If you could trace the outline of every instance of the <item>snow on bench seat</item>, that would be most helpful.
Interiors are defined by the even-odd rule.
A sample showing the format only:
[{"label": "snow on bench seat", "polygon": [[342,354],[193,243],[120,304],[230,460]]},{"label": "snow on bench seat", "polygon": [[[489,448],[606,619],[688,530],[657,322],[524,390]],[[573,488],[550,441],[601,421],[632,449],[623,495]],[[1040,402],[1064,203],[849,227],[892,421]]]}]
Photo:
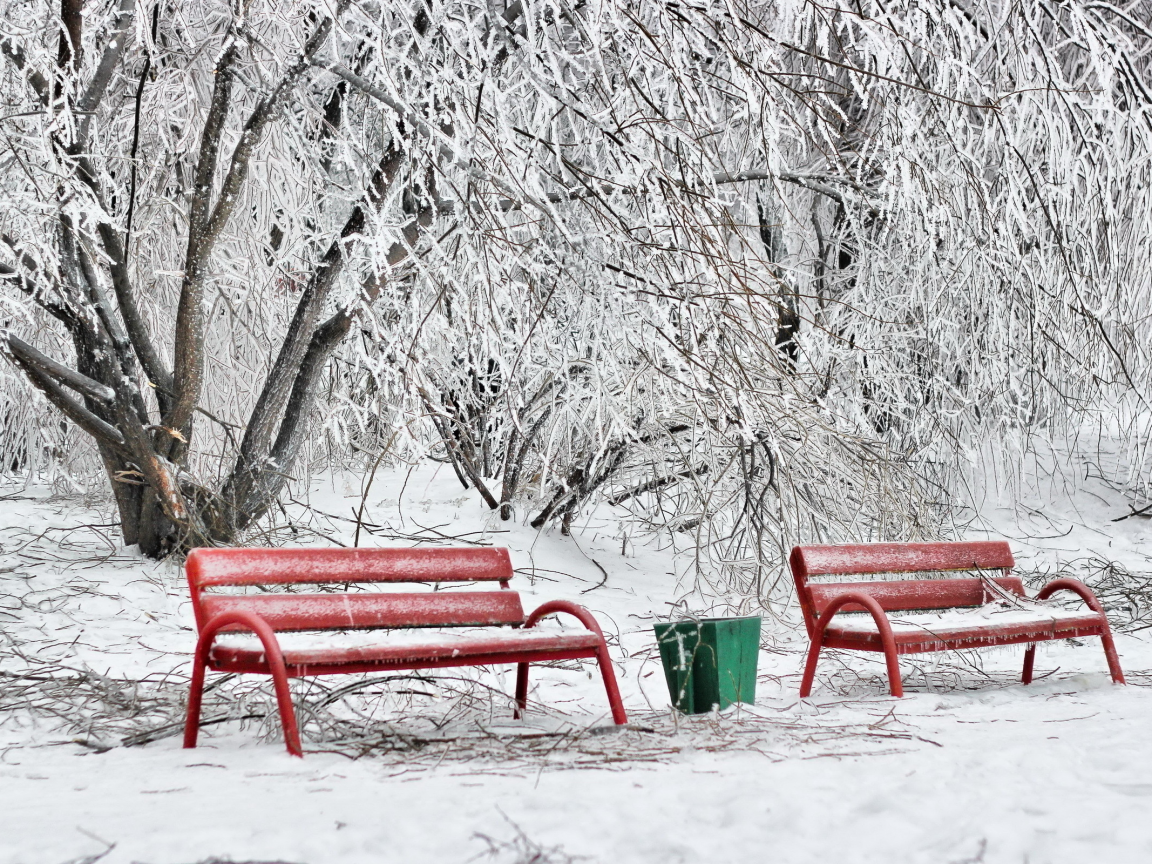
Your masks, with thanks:
[{"label": "snow on bench seat", "polygon": [[[1014,606],[999,602],[972,609],[956,609],[887,616],[899,653],[915,653],[952,648],[1051,640],[1098,634],[1102,617],[1094,612],[1039,606]],[[879,649],[881,641],[878,627],[872,615],[864,612],[838,615],[826,629],[827,645],[834,648],[833,641],[851,642],[854,648],[870,643]]]},{"label": "snow on bench seat", "polygon": [[[523,653],[532,654],[579,652],[583,656],[598,646],[601,637],[590,631],[503,628],[497,632],[461,633],[400,633],[385,631],[354,632],[286,633],[278,637],[283,658],[290,675],[306,675],[308,667],[347,664],[368,663],[383,666],[417,663],[436,663],[458,659],[467,661],[466,665],[483,665],[483,658]],[[220,635],[210,653],[211,662],[220,670],[267,670],[264,650],[258,638],[229,633]],[[535,660],[548,659],[536,655]]]}]

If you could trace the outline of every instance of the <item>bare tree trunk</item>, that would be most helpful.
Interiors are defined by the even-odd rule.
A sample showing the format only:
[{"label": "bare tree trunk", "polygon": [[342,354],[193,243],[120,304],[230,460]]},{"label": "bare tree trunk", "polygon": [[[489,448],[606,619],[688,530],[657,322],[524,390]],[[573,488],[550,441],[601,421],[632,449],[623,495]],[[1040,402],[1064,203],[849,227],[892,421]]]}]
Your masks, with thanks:
[{"label": "bare tree trunk", "polygon": [[[202,132],[189,211],[184,274],[174,332],[174,371],[168,371],[142,319],[127,261],[126,239],[110,221],[97,225],[104,258],[99,264],[91,258],[66,213],[59,218],[60,273],[45,273],[8,238],[4,238],[22,266],[3,270],[27,296],[60,322],[71,335],[76,355],[76,371],[52,360],[11,334],[2,342],[4,351],[61,412],[94,437],[116,502],[125,542],[138,545],[145,554],[158,558],[189,546],[229,541],[246,521],[222,506],[217,497],[194,481],[183,469],[201,397],[205,363],[204,291],[213,251],[246,183],[252,154],[297,87],[313,71],[312,57],[326,42],[334,21],[320,20],[300,53],[246,119],[217,191],[214,181],[230,112],[240,43],[230,35],[216,63],[212,94]],[[122,57],[135,8],[132,0],[121,0],[99,63],[77,90],[82,116],[73,141],[63,146],[77,181],[101,203],[106,195],[85,151],[90,117],[97,110]],[[321,301],[308,307],[313,316],[286,345],[287,361],[275,381],[297,377],[307,358],[295,346],[312,338],[315,317],[340,270],[340,241],[364,225],[362,213],[333,245],[337,252],[323,261],[313,281],[320,286]],[[58,59],[64,77],[76,78],[84,23],[81,0],[62,0]],[[395,155],[381,169],[368,198],[378,206],[399,165]],[[315,378],[335,345],[327,338],[323,351],[310,354],[309,381]],[[149,384],[160,410],[159,423],[151,422],[145,394]],[[102,267],[106,267],[116,298],[115,307],[104,295]],[[5,55],[20,67],[24,54],[6,43]],[[253,426],[263,429],[267,412],[258,411]],[[295,411],[306,418],[312,405],[297,404]],[[41,102],[49,97],[43,86],[35,84]],[[261,491],[280,487],[261,478]],[[314,397],[314,387],[297,403]]]}]

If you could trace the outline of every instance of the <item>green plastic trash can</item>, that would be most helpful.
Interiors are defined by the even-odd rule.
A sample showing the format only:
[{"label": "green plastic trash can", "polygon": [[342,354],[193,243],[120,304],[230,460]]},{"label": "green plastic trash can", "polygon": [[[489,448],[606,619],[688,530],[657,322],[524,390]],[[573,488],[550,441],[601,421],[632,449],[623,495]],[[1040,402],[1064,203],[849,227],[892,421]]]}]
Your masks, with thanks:
[{"label": "green plastic trash can", "polygon": [[736,702],[754,703],[755,686],[761,627],[761,617],[743,617],[690,620],[655,625],[655,631],[672,702],[677,709],[688,714],[709,712],[716,706],[721,710]]}]

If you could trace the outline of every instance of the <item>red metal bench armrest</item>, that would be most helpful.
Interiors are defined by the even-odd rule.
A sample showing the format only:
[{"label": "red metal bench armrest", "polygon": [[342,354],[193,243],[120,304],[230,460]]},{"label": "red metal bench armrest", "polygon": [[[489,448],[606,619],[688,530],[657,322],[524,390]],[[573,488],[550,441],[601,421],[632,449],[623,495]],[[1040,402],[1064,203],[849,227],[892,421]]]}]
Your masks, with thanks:
[{"label": "red metal bench armrest", "polygon": [[185,747],[195,747],[199,721],[201,696],[204,670],[208,665],[212,642],[221,628],[231,625],[240,625],[254,632],[261,641],[266,662],[273,678],[278,706],[288,751],[295,756],[303,757],[298,728],[289,690],[286,665],[275,632],[268,622],[255,613],[245,610],[233,610],[220,613],[209,620],[200,632],[196,652],[192,693],[189,704],[189,721],[185,733]]},{"label": "red metal bench armrest", "polygon": [[876,624],[882,640],[886,644],[892,642],[893,638],[890,624],[886,612],[874,598],[865,593],[857,591],[851,591],[836,596],[827,606],[816,623],[812,637],[812,641],[819,641],[823,636],[825,630],[833,618],[843,606],[854,603],[865,607],[871,614]]},{"label": "red metal bench armrest", "polygon": [[259,638],[263,646],[266,660],[273,669],[284,666],[283,656],[274,630],[263,618],[252,612],[241,610],[234,610],[220,613],[209,620],[200,633],[197,648],[197,657],[206,661],[212,643],[221,628],[231,625],[241,625],[250,630]]},{"label": "red metal bench armrest", "polygon": [[1072,578],[1065,577],[1056,579],[1044,586],[1037,594],[1035,599],[1039,601],[1046,599],[1058,591],[1065,590],[1071,591],[1079,596],[1091,610],[1103,616],[1104,610],[1093,592],[1082,581]]},{"label": "red metal bench armrest", "polygon": [[[568,601],[559,600],[546,602],[533,611],[524,622],[524,629],[533,627],[543,618],[549,615],[560,613],[571,614],[599,638],[596,654],[610,705],[614,722],[618,725],[627,723],[627,716],[620,697],[611,660],[608,654],[607,644],[603,633],[595,619],[587,609]],[[519,717],[526,705],[528,677],[528,662],[520,662],[517,677],[516,698],[518,710],[515,716]]]},{"label": "red metal bench armrest", "polygon": [[875,598],[862,591],[847,591],[834,597],[823,611],[810,634],[811,644],[802,680],[800,696],[806,699],[810,694],[819,654],[824,642],[826,629],[835,615],[846,605],[855,604],[864,607],[873,617],[880,637],[890,683],[891,694],[895,697],[903,696],[895,642],[886,612]]},{"label": "red metal bench armrest", "polygon": [[557,600],[544,603],[531,613],[526,620],[523,626],[527,628],[533,627],[541,619],[551,614],[564,613],[574,616],[588,629],[603,638],[602,631],[592,614],[585,608],[569,601]]}]

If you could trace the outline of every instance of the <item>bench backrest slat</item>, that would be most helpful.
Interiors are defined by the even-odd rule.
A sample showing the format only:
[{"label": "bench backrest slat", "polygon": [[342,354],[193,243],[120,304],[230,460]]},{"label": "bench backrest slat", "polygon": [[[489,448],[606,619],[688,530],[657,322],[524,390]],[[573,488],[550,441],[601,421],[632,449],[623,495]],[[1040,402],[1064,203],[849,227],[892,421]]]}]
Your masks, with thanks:
[{"label": "bench backrest slat", "polygon": [[[1004,541],[974,541],[969,542],[913,543],[887,543],[811,546],[797,546],[792,551],[790,563],[806,625],[811,634],[818,618],[835,597],[848,591],[858,591],[874,598],[885,611],[893,612],[980,606],[994,599],[993,593],[981,578],[931,578],[860,581],[833,581],[811,582],[810,577],[845,576],[915,573],[957,573],[961,571],[994,571],[986,574],[1008,592],[1024,595],[1021,579],[1008,575],[1015,563],[1010,548]],[[846,612],[861,612],[865,609],[856,603],[843,607]]]},{"label": "bench backrest slat", "polygon": [[202,601],[204,614],[209,618],[223,612],[241,610],[253,612],[265,620],[275,631],[457,626],[520,625],[526,619],[519,594],[513,591],[408,593],[227,595],[204,595]]},{"label": "bench backrest slat", "polygon": [[508,549],[483,547],[477,548],[382,549],[375,548],[355,549],[267,549],[255,548],[195,549],[189,555],[186,567],[189,579],[196,587],[310,583],[435,582],[508,581],[513,575]]},{"label": "bench backrest slat", "polygon": [[[188,556],[186,568],[196,622],[201,629],[213,615],[230,610],[249,610],[264,617],[275,630],[307,630],[492,625],[520,625],[526,620],[518,593],[507,589],[514,572],[507,548],[478,547],[474,548],[372,549],[263,549],[259,548],[195,549]],[[223,594],[204,589],[232,587],[309,584],[404,583],[438,583],[497,582],[501,591],[438,591],[415,593],[379,592]]]},{"label": "bench backrest slat", "polygon": [[882,543],[796,547],[792,554],[795,560],[798,550],[806,576],[827,575],[856,575],[884,573],[1011,569],[1015,564],[1009,545],[1003,541],[975,541],[970,542],[912,543]]},{"label": "bench backrest slat", "polygon": [[[858,591],[873,597],[885,611],[909,611],[981,606],[995,599],[986,585],[979,579],[928,579],[884,582],[870,582],[823,584],[810,584],[808,588],[814,612],[818,617],[837,595],[850,591]],[[1024,589],[1020,579],[1015,577],[998,577],[994,580],[1008,592],[1024,596]],[[856,604],[850,604],[841,608],[847,612],[863,612],[865,607]]]}]

